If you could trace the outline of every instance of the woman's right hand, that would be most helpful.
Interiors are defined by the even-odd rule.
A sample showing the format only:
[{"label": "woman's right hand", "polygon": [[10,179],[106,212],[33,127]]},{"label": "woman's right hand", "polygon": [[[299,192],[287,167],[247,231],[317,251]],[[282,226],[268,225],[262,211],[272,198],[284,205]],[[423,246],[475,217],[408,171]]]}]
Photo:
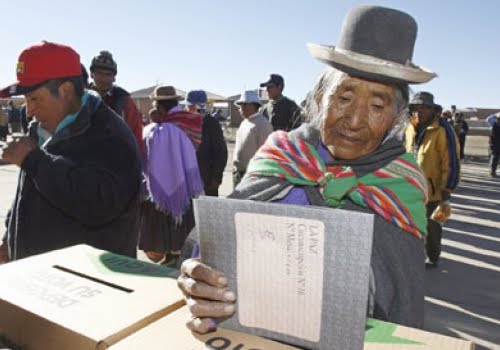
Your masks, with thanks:
[{"label": "woman's right hand", "polygon": [[185,295],[186,303],[192,315],[191,319],[186,323],[189,329],[203,334],[209,332],[215,331],[218,326],[213,318],[227,317],[233,315],[235,311],[235,306],[236,296],[234,292],[229,290],[227,286],[227,279],[222,272],[216,270],[202,263],[197,259],[189,259],[183,262],[178,280],[178,285]]}]

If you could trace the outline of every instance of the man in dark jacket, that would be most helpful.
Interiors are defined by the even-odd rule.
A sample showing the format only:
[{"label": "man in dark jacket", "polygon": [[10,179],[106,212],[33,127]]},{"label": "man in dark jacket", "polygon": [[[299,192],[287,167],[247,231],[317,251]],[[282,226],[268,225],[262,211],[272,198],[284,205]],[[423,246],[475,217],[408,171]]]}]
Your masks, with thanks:
[{"label": "man in dark jacket", "polygon": [[268,119],[272,126],[274,131],[281,130],[289,131],[298,128],[302,123],[302,112],[300,107],[292,100],[282,94],[284,87],[284,80],[282,76],[277,74],[271,74],[268,81],[260,84],[260,86],[266,88],[270,101],[265,105],[263,107],[261,112]]},{"label": "man in dark jacket", "polygon": [[454,129],[459,141],[460,149],[460,160],[464,160],[465,159],[465,155],[464,154],[466,137],[469,131],[469,127],[467,122],[466,122],[464,118],[464,114],[460,112],[459,112],[455,114],[455,118]]},{"label": "man in dark jacket", "polygon": [[106,104],[121,117],[122,117],[132,131],[140,150],[143,151],[144,149],[142,137],[142,117],[130,95],[126,90],[114,84],[117,71],[117,64],[114,60],[112,54],[108,51],[103,50],[93,58],[90,66],[91,76],[94,81],[90,84],[90,88],[97,91]]},{"label": "man in dark jacket", "polygon": [[203,116],[202,133],[202,139],[197,151],[197,156],[200,173],[204,183],[204,191],[207,196],[218,196],[218,190],[223,178],[223,174],[227,161],[228,156],[227,147],[220,124],[215,118],[205,111],[207,100],[206,92],[202,90],[193,90],[188,92],[186,99],[187,110],[194,113],[199,113]]},{"label": "man in dark jacket", "polygon": [[17,67],[17,82],[1,91],[0,95],[7,96],[24,94],[27,99],[27,116],[36,116],[37,122],[31,123],[28,135],[8,143],[3,153],[3,160],[21,167],[15,199],[7,219],[7,230],[0,248],[0,263],[82,243],[132,257],[136,255],[139,209],[139,191],[141,172],[139,153],[132,134],[124,122],[104,104],[100,98],[84,91],[81,76],[79,55],[68,46],[45,41],[27,48],[21,53]]},{"label": "man in dark jacket", "polygon": [[490,173],[492,177],[496,177],[496,172],[500,155],[500,115],[497,114],[495,119],[496,119],[495,123],[492,125],[489,144],[490,148],[490,161],[491,173]]}]

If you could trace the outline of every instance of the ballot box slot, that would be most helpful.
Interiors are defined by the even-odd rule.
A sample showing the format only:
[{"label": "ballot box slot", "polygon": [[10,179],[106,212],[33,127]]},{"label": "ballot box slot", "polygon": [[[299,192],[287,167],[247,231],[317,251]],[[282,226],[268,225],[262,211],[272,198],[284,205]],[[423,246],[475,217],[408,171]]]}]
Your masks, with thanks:
[{"label": "ballot box slot", "polygon": [[84,278],[103,285],[119,290],[123,292],[130,293],[134,292],[133,290],[116,284],[105,281],[101,279],[90,276],[64,267],[59,265],[55,265],[52,267],[61,271],[75,275],[79,277]]}]

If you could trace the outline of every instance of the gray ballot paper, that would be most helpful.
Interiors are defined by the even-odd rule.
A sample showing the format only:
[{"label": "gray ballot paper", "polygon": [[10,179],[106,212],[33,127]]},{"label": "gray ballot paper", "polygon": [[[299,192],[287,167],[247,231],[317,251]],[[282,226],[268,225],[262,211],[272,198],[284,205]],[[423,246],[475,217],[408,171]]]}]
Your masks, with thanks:
[{"label": "gray ballot paper", "polygon": [[310,349],[325,349],[362,350],[367,308],[373,226],[373,215],[338,209],[205,197],[194,200],[196,226],[200,247],[201,261],[225,273],[229,282],[229,288],[237,293],[237,311],[233,317],[221,321],[221,327],[261,336]]}]

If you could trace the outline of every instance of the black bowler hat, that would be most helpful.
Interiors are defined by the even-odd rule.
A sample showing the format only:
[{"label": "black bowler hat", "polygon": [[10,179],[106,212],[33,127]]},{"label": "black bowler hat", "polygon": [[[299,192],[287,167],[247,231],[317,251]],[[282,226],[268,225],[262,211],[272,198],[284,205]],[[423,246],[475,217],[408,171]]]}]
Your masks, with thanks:
[{"label": "black bowler hat", "polygon": [[382,81],[412,83],[425,83],[436,77],[436,74],[416,65],[411,62],[415,42],[417,34],[417,25],[414,19],[409,14],[393,9],[376,6],[368,6],[364,5],[355,7],[349,11],[344,20],[337,46],[313,44],[308,44],[308,48],[312,56],[325,63],[351,75],[377,81]]}]

